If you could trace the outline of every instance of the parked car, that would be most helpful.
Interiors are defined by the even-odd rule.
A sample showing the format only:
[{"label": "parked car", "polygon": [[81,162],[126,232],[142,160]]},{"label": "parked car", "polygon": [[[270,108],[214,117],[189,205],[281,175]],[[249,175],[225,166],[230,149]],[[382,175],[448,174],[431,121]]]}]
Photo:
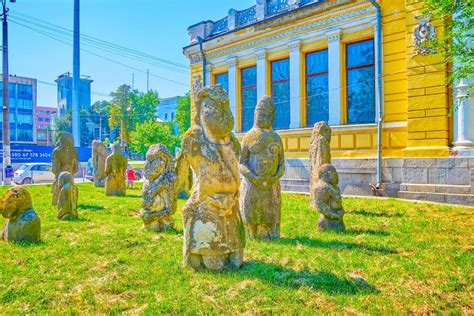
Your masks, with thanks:
[{"label": "parked car", "polygon": [[53,183],[55,178],[52,172],[52,165],[49,163],[28,163],[23,165],[18,169],[14,173],[13,182],[17,184],[21,184],[26,185],[24,184],[43,183]]}]

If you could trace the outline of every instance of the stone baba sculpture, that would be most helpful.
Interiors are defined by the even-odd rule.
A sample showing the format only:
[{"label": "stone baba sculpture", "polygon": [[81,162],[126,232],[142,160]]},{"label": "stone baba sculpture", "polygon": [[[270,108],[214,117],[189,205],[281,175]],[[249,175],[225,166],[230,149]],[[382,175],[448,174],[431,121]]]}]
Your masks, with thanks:
[{"label": "stone baba sculpture", "polygon": [[179,199],[185,199],[189,198],[191,189],[193,184],[193,179],[192,172],[188,163],[181,152],[177,156],[175,170],[177,177],[177,194]]},{"label": "stone baba sculpture", "polygon": [[336,170],[331,164],[330,144],[331,138],[331,130],[329,126],[326,122],[319,122],[314,125],[310,145],[310,204],[313,209],[317,209],[320,214],[318,225],[319,230],[329,230],[344,231],[345,227],[343,221],[344,211],[342,207],[342,200],[340,191],[338,187],[338,175]]},{"label": "stone baba sculpture", "polygon": [[8,242],[38,242],[41,238],[41,220],[33,209],[32,200],[30,195],[26,189],[22,187],[12,187],[5,192],[0,200],[0,212],[7,220],[2,231],[2,239]]},{"label": "stone baba sculpture", "polygon": [[95,140],[92,143],[92,157],[94,177],[94,187],[105,187],[105,164],[107,157],[107,148],[101,141]]},{"label": "stone baba sculpture", "polygon": [[243,263],[243,250],[245,246],[245,233],[239,210],[239,190],[240,180],[238,168],[238,158],[240,154],[240,144],[232,132],[234,125],[234,120],[229,105],[229,100],[225,91],[220,85],[201,88],[195,95],[195,103],[196,111],[191,128],[185,134],[182,143],[182,150],[184,158],[188,161],[196,177],[195,187],[183,210],[184,242],[184,264],[195,269],[204,268],[215,271],[226,269],[238,269]]},{"label": "stone baba sculpture", "polygon": [[274,119],[274,104],[270,97],[264,96],[259,102],[256,108],[253,128],[242,138],[242,153],[240,159],[239,169],[242,176],[240,209],[246,232],[249,238],[275,239],[280,237],[281,199],[281,189],[279,180],[283,175],[285,170],[284,159],[284,150],[281,138],[272,128]]},{"label": "stone baba sculpture", "polygon": [[58,205],[58,213],[57,218],[60,220],[69,220],[78,218],[77,206],[78,198],[78,188],[74,184],[72,175],[68,172],[63,172],[59,175],[58,182],[60,191],[58,195],[58,199],[56,204]]},{"label": "stone baba sculpture", "polygon": [[55,205],[58,199],[59,189],[58,182],[58,178],[61,173],[65,171],[71,173],[74,177],[74,174],[78,172],[78,152],[74,147],[74,143],[72,134],[68,133],[61,133],[52,154],[52,171],[55,176],[55,180],[52,187],[52,204]]},{"label": "stone baba sculpture", "polygon": [[[309,149],[310,157],[310,188],[315,188],[314,187],[318,181],[319,175],[318,175],[320,166],[324,164],[331,164],[330,140],[331,142],[331,130],[329,126],[326,122],[322,121],[315,124],[313,128],[310,143],[310,151]],[[315,193],[313,189],[310,189],[310,198],[311,204],[314,208],[314,202],[316,198]]]},{"label": "stone baba sculpture", "polygon": [[106,177],[105,186],[105,192],[107,196],[124,196],[126,193],[126,172],[128,163],[126,158],[121,152],[121,147],[119,143],[114,143],[112,146],[112,153],[108,156],[106,160],[105,173]]},{"label": "stone baba sculpture", "polygon": [[176,175],[174,169],[174,161],[173,157],[165,146],[161,144],[157,144],[150,147],[146,155],[146,160],[144,168],[144,175],[145,179],[142,191],[142,205],[141,216],[143,220],[145,229],[160,232],[167,229],[172,229],[174,225],[174,221],[172,217],[176,211],[177,207],[176,182]]},{"label": "stone baba sculpture", "polygon": [[319,230],[326,230],[345,231],[345,226],[343,221],[344,211],[342,204],[342,200],[339,188],[338,187],[338,175],[335,168],[330,164],[323,164],[319,169],[319,178],[314,188],[316,200],[315,201],[315,206],[320,214],[318,225]]}]

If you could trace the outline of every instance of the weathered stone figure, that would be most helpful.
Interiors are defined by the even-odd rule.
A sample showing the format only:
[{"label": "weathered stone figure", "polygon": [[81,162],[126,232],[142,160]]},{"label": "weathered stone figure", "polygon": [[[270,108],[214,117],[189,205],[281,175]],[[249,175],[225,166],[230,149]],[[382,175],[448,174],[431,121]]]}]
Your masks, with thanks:
[{"label": "weathered stone figure", "polygon": [[52,191],[52,204],[56,205],[59,193],[58,178],[60,174],[65,171],[71,173],[73,177],[78,171],[78,152],[74,147],[74,143],[72,134],[68,133],[60,133],[59,136],[58,142],[56,143],[56,147],[53,151],[52,158],[52,171],[55,176],[55,180],[53,184]]},{"label": "weathered stone figure", "polygon": [[165,146],[161,144],[157,144],[150,147],[146,155],[146,160],[144,168],[144,174],[145,180],[142,192],[142,205],[141,216],[143,220],[145,229],[160,232],[164,230],[173,228],[174,224],[173,216],[176,211],[177,205],[176,184],[176,175],[174,169],[174,161],[173,157]]},{"label": "weathered stone figure", "polygon": [[310,188],[310,197],[311,205],[315,208],[315,200],[316,198],[314,189],[313,189],[317,182],[319,177],[319,168],[324,164],[330,164],[331,162],[330,144],[331,138],[331,130],[329,126],[326,122],[322,121],[315,124],[313,128],[312,133],[310,144]]},{"label": "weathered stone figure", "polygon": [[119,143],[114,143],[112,146],[112,153],[106,158],[105,176],[106,174],[105,191],[107,196],[124,196],[126,193],[126,180],[125,175],[127,168],[127,159],[121,152],[121,147]]},{"label": "weathered stone figure", "polygon": [[196,113],[194,119],[194,123],[184,136],[182,149],[184,157],[190,164],[197,179],[194,190],[183,210],[184,238],[184,263],[196,269],[203,268],[216,271],[226,268],[235,269],[240,267],[243,261],[243,251],[245,244],[245,233],[239,210],[239,190],[240,180],[238,168],[238,158],[240,154],[240,146],[238,141],[232,133],[234,122],[226,92],[221,85],[202,88],[196,95],[195,100]]},{"label": "weathered stone figure", "polygon": [[272,129],[274,118],[274,104],[270,97],[264,96],[256,106],[253,128],[242,139],[242,153],[240,159],[239,170],[243,177],[241,188],[241,195],[240,208],[247,234],[251,238],[277,239],[280,235],[281,201],[281,189],[279,181],[284,173],[284,149],[280,136]]},{"label": "weathered stone figure", "polygon": [[176,167],[175,167],[177,178],[177,194],[179,198],[184,199],[189,198],[191,189],[193,184],[193,179],[192,172],[190,168],[189,164],[183,156],[182,151],[178,154],[176,161]]},{"label": "weathered stone figure", "polygon": [[329,126],[326,122],[319,122],[314,125],[312,135],[310,149],[310,204],[313,209],[317,209],[320,214],[318,225],[319,230],[331,230],[342,231],[345,229],[343,221],[344,211],[342,207],[342,201],[340,191],[338,187],[338,175],[335,168],[331,164],[330,144],[331,136],[331,130]]},{"label": "weathered stone figure", "polygon": [[105,164],[107,157],[107,148],[102,142],[98,140],[94,140],[92,143],[92,159],[94,171],[94,187],[105,187]]},{"label": "weathered stone figure", "polygon": [[60,220],[69,220],[78,218],[77,206],[78,198],[78,188],[74,184],[72,175],[68,172],[63,172],[59,175],[58,182],[60,191],[58,195],[57,206],[58,204],[58,213],[57,218]]},{"label": "weathered stone figure", "polygon": [[345,212],[342,205],[342,200],[339,188],[338,187],[338,175],[335,168],[330,164],[323,164],[318,171],[319,178],[314,188],[316,198],[315,203],[316,208],[320,214],[318,225],[319,230],[329,230],[344,231],[345,229],[343,218]]},{"label": "weathered stone figure", "polygon": [[6,191],[0,200],[0,212],[7,220],[2,231],[2,239],[8,242],[33,242],[40,241],[41,235],[41,220],[33,209],[32,200],[30,195],[26,189],[22,187],[13,187]]}]

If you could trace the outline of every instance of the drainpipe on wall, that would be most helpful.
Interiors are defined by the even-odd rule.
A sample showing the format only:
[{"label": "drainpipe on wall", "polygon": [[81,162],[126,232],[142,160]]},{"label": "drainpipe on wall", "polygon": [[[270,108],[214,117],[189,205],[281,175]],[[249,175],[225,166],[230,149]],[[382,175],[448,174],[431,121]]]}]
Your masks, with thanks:
[{"label": "drainpipe on wall", "polygon": [[383,48],[382,25],[382,10],[379,4],[374,0],[368,0],[374,6],[377,11],[377,27],[376,31],[377,43],[377,52],[378,58],[377,62],[378,66],[377,70],[376,75],[378,82],[378,91],[377,114],[377,131],[378,135],[377,142],[377,174],[376,185],[374,189],[376,194],[381,188],[382,184],[382,144],[383,113],[383,90]]},{"label": "drainpipe on wall", "polygon": [[204,39],[200,37],[198,37],[199,46],[201,54],[202,60],[203,69],[202,74],[202,87],[206,87],[207,83],[206,82],[206,61],[206,57],[204,53],[203,46]]}]

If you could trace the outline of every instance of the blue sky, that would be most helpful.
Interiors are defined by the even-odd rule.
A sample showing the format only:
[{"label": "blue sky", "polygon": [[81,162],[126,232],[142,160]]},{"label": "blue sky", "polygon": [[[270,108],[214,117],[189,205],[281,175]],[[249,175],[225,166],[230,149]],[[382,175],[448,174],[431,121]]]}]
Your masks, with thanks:
[{"label": "blue sky", "polygon": [[[182,53],[182,47],[189,44],[187,27],[202,20],[216,20],[225,16],[230,8],[243,9],[255,4],[255,0],[81,0],[81,33],[181,64],[188,65],[188,61]],[[73,28],[73,0],[19,0],[9,5],[11,9],[10,38],[10,74],[36,78],[43,82],[53,83],[57,76],[72,69],[72,47],[31,30],[39,27],[24,21],[26,15],[69,29]],[[136,71],[81,51],[81,74],[91,76],[94,81],[92,91],[107,94],[123,83],[131,84],[133,72],[135,75],[135,88],[146,90],[146,74],[147,67],[152,74],[176,81],[182,84],[170,82],[150,75],[150,87],[158,91],[161,97],[167,97],[184,94],[189,89],[188,85],[189,79],[187,74],[164,69],[151,64],[135,61],[99,50],[82,47],[105,57],[138,69],[144,72]],[[38,105],[47,106],[56,106],[56,87],[39,82],[38,87]],[[13,23],[17,15],[16,23],[26,24],[30,29]],[[93,95],[93,101],[104,98],[98,95]]]}]

